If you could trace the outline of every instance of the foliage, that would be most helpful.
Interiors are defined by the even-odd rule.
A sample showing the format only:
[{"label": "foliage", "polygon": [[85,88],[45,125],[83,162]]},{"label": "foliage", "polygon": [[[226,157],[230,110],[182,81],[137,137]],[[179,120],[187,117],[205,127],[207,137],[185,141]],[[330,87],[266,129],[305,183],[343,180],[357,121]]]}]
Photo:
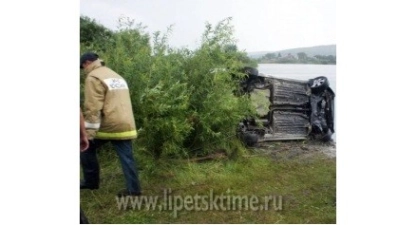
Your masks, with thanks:
[{"label": "foliage", "polygon": [[307,54],[303,52],[299,52],[298,54],[297,52],[298,59],[301,60],[306,60],[308,58]]},{"label": "foliage", "polygon": [[332,55],[324,56],[320,55],[316,55],[313,57],[322,63],[320,64],[336,64],[336,57]]},{"label": "foliage", "polygon": [[296,64],[336,64],[336,57],[332,55],[325,56],[321,55],[315,55],[314,57],[310,57],[304,52],[298,52],[297,55],[297,59],[294,55],[290,54],[289,54],[285,56],[283,58],[279,52],[277,58],[275,53],[268,53],[255,61],[258,63],[278,63],[283,64],[281,63]]},{"label": "foliage", "polygon": [[214,28],[208,23],[202,38],[202,43],[200,48],[196,50],[186,65],[186,71],[189,76],[188,87],[191,91],[190,108],[189,108],[192,113],[190,117],[193,124],[193,129],[185,143],[185,146],[193,150],[198,149],[203,153],[208,153],[216,147],[224,148],[221,143],[226,139],[235,135],[235,129],[238,122],[249,110],[250,112],[247,95],[240,98],[234,96],[232,90],[237,89],[238,83],[232,79],[231,74],[235,74],[244,65],[241,61],[241,54],[236,51],[231,51],[225,48],[235,41],[231,37],[233,31],[228,18],[222,21]]},{"label": "foliage", "polygon": [[[239,121],[247,115],[254,111],[247,96],[237,97],[233,95],[233,90],[237,89],[238,82],[232,79],[231,74],[244,75],[238,72],[240,68],[246,65],[257,65],[247,57],[246,53],[238,51],[233,38],[233,28],[230,17],[215,25],[207,24],[200,47],[194,51],[185,48],[175,49],[168,46],[168,37],[172,32],[171,27],[164,35],[157,31],[152,35],[152,39],[141,24],[135,24],[134,20],[125,18],[120,21],[119,30],[111,34],[107,40],[94,38],[92,42],[81,42],[81,52],[92,50],[97,52],[107,65],[125,78],[130,88],[131,98],[139,136],[136,144],[149,155],[158,158],[162,155],[166,155],[174,157],[184,157],[209,154],[220,149],[230,152],[238,148],[231,143],[230,139],[235,137],[235,130]],[[83,30],[91,26],[83,26]]]},{"label": "foliage", "polygon": [[114,32],[100,24],[95,21],[95,20],[85,16],[81,16],[80,19],[80,43],[86,46],[91,46],[92,48],[96,48],[101,47],[100,43],[104,43],[108,42],[112,39]]},{"label": "foliage", "polygon": [[274,53],[268,53],[263,57],[266,59],[270,60],[271,59],[275,59],[276,58],[276,54]]}]

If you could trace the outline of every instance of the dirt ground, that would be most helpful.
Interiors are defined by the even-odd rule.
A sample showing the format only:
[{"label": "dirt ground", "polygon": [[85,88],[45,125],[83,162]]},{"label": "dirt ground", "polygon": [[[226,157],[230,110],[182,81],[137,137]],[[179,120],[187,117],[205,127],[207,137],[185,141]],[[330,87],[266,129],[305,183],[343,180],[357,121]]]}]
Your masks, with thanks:
[{"label": "dirt ground", "polygon": [[324,143],[325,142],[310,140],[303,141],[291,141],[269,142],[263,142],[256,144],[258,145],[249,149],[258,154],[270,155],[274,159],[278,160],[282,159],[303,158],[309,158],[314,155],[324,155],[329,158],[336,159],[336,142],[332,141]]}]

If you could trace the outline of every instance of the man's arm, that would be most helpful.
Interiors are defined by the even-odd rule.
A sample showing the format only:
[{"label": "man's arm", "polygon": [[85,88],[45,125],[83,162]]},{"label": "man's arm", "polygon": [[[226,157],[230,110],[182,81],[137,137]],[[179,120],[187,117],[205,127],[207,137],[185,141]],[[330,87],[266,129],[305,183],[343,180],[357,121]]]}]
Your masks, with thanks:
[{"label": "man's arm", "polygon": [[88,149],[89,145],[88,137],[85,129],[84,120],[83,114],[81,108],[80,109],[80,151],[84,151]]},{"label": "man's arm", "polygon": [[103,104],[105,96],[105,88],[100,80],[94,77],[87,77],[85,83],[85,101],[84,105],[85,107],[84,112],[85,126],[88,136],[90,140],[94,139],[96,132],[100,127],[101,121],[101,112],[103,108]]}]

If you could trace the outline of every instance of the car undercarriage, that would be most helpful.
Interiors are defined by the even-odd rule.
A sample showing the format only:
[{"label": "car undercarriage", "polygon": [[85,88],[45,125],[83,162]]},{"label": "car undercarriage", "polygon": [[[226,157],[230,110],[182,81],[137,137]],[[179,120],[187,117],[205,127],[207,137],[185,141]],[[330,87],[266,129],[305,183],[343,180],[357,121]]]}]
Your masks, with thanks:
[{"label": "car undercarriage", "polygon": [[268,141],[313,139],[325,141],[330,141],[334,132],[334,101],[335,95],[333,91],[329,86],[328,78],[322,76],[313,78],[306,81],[290,79],[277,78],[261,74],[254,68],[245,67],[243,71],[247,74],[246,78],[240,81],[240,87],[242,92],[249,94],[251,99],[257,110],[257,115],[245,118],[239,123],[238,134],[247,146],[252,146],[259,142]]}]

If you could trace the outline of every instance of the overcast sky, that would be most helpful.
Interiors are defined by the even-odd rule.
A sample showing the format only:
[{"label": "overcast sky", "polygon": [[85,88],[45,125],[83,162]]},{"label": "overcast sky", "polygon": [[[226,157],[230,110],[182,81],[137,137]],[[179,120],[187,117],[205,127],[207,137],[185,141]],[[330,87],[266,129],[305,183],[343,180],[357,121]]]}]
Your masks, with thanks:
[{"label": "overcast sky", "polygon": [[214,24],[228,17],[232,17],[232,23],[235,29],[234,36],[237,40],[237,47],[248,52],[259,51],[275,51],[293,48],[321,45],[336,44],[336,4],[335,0],[144,0],[80,0],[80,14],[94,19],[110,29],[116,29],[120,17],[124,16],[133,19],[138,23],[140,22],[147,27],[146,31],[151,33],[155,31],[165,32],[169,26],[173,24],[173,31],[169,40],[170,46],[196,48],[200,42],[206,22]]}]

